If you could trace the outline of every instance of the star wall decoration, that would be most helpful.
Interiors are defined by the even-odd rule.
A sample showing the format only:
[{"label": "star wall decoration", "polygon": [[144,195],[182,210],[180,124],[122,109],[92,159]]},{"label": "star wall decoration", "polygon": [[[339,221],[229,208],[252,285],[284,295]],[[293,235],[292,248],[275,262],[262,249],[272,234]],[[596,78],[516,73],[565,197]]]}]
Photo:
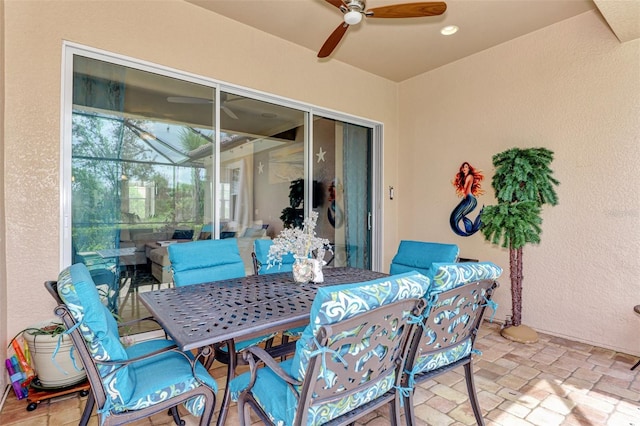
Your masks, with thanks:
[{"label": "star wall decoration", "polygon": [[326,151],[323,150],[322,147],[320,147],[318,152],[316,155],[318,158],[317,163],[324,162],[325,162],[325,157]]},{"label": "star wall decoration", "polygon": [[262,162],[259,162],[258,168],[258,172],[259,174],[263,174],[264,170],[264,166]]}]

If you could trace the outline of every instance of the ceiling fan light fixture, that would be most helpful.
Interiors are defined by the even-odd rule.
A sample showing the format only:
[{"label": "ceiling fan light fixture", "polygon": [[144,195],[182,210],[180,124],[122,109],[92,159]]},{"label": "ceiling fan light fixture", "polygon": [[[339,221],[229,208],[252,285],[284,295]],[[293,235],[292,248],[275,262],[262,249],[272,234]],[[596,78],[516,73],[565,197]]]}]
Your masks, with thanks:
[{"label": "ceiling fan light fixture", "polygon": [[360,23],[362,19],[362,15],[360,12],[352,10],[344,14],[344,22],[348,24],[349,25],[355,25]]},{"label": "ceiling fan light fixture", "polygon": [[454,25],[449,25],[444,27],[440,30],[440,32],[441,34],[447,36],[455,34],[459,29],[459,27]]},{"label": "ceiling fan light fixture", "polygon": [[359,24],[364,17],[371,18],[417,18],[442,15],[446,10],[446,3],[442,2],[423,2],[405,3],[378,7],[371,9],[366,8],[365,0],[324,0],[339,10],[343,15],[343,20],[333,32],[329,36],[318,52],[318,58],[325,58],[331,55],[340,42],[350,26]]}]

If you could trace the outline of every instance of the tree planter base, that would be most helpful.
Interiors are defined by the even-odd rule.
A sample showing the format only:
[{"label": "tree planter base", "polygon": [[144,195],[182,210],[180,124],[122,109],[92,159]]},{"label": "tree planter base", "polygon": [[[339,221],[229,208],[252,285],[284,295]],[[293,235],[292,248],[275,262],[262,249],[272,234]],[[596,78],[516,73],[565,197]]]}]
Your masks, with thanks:
[{"label": "tree planter base", "polygon": [[519,326],[510,326],[502,329],[501,334],[506,339],[521,343],[536,343],[538,340],[538,335],[536,331],[525,325],[521,325]]}]

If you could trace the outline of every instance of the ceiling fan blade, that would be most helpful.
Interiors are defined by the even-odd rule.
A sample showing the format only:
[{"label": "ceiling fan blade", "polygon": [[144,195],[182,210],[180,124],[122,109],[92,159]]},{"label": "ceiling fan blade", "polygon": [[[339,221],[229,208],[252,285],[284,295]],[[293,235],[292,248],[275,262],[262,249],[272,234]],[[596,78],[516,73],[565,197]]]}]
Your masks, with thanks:
[{"label": "ceiling fan blade", "polygon": [[373,8],[367,11],[367,16],[373,18],[405,18],[416,17],[435,16],[443,14],[447,7],[445,2],[419,2],[417,3],[409,3],[392,5]]},{"label": "ceiling fan blade", "polygon": [[341,0],[325,0],[329,3],[338,8],[342,7],[340,6],[345,6],[343,1]]},{"label": "ceiling fan blade", "polygon": [[323,45],[320,50],[317,56],[320,58],[324,58],[330,55],[339,43],[346,32],[349,26],[349,25],[343,22],[338,26],[328,38]]},{"label": "ceiling fan blade", "polygon": [[238,120],[238,116],[229,108],[227,107],[223,104],[221,107],[222,111],[223,111],[231,118],[235,120]]}]

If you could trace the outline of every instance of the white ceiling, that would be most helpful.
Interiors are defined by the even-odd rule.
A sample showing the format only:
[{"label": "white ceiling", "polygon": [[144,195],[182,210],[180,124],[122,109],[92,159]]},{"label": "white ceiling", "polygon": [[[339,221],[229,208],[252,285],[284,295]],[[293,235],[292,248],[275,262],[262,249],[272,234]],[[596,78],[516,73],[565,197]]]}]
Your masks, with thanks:
[{"label": "white ceiling", "polygon": [[[324,62],[337,60],[394,81],[401,81],[531,32],[596,8],[593,0],[447,0],[447,11],[441,16],[417,18],[393,19],[381,19],[365,18],[361,24],[350,28],[332,55],[324,59],[315,58],[320,66]],[[328,36],[342,21],[342,12],[324,0],[185,0],[201,7],[307,48],[314,58]],[[404,2],[401,0],[368,0],[367,9]],[[456,35],[446,37],[440,34],[440,29],[446,25],[457,25],[460,29]],[[640,3],[636,1],[595,0],[599,3]]]}]

